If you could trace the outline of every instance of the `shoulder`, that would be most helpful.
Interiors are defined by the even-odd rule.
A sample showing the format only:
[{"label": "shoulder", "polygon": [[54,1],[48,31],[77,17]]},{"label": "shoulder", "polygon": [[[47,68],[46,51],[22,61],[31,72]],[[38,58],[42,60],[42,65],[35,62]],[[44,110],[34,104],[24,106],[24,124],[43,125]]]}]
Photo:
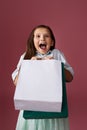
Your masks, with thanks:
[{"label": "shoulder", "polygon": [[24,59],[25,53],[25,51],[20,57],[20,59]]},{"label": "shoulder", "polygon": [[61,53],[63,52],[58,49],[54,49],[53,48],[52,53],[61,54],[63,54]]},{"label": "shoulder", "polygon": [[61,51],[57,49],[53,49],[52,52],[54,58],[58,60],[61,60],[61,58],[63,55],[62,51]]},{"label": "shoulder", "polygon": [[22,61],[24,59],[25,53],[25,52],[20,56],[19,61]]},{"label": "shoulder", "polygon": [[20,67],[25,55],[25,52],[20,56],[19,61],[17,65],[17,67]]}]

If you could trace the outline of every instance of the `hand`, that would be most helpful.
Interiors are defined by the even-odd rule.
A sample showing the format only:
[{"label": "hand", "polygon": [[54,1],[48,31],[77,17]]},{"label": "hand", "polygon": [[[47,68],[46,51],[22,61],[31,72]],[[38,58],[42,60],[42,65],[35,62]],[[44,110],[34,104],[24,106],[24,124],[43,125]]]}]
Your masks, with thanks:
[{"label": "hand", "polygon": [[34,57],[31,58],[31,60],[41,60],[43,58],[39,58],[34,56]]},{"label": "hand", "polygon": [[35,56],[30,59],[32,60],[48,60],[55,59],[51,56],[43,57],[44,58],[39,58]]},{"label": "hand", "polygon": [[48,60],[55,59],[51,56],[48,56],[41,59],[45,60]]}]

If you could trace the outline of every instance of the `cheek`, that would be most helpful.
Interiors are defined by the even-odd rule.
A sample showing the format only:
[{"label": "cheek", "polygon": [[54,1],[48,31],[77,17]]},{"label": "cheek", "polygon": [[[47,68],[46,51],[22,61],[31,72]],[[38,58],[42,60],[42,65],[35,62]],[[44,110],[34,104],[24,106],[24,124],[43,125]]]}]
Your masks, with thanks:
[{"label": "cheek", "polygon": [[38,40],[36,39],[33,40],[35,44],[38,44]]},{"label": "cheek", "polygon": [[34,38],[34,44],[36,47],[37,42],[36,38],[35,40]]},{"label": "cheek", "polygon": [[37,50],[39,47],[37,43],[35,41],[34,45]]}]

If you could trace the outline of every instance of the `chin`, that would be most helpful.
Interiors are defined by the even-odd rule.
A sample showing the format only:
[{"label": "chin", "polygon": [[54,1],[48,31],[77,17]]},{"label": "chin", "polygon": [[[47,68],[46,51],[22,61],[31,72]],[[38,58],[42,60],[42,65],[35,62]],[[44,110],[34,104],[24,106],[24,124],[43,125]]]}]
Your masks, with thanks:
[{"label": "chin", "polygon": [[44,55],[45,53],[46,55],[47,51],[43,52],[39,52]]}]

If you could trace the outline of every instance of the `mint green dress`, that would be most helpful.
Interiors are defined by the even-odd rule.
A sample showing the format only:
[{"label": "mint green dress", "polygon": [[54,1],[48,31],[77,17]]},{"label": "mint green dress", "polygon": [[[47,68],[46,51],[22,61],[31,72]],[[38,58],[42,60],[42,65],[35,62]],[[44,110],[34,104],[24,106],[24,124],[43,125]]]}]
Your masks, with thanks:
[{"label": "mint green dress", "polygon": [[[68,118],[63,118],[47,119],[24,119],[23,116],[23,112],[22,109],[19,113],[18,119],[17,121],[16,130],[69,130],[69,123]],[[72,75],[73,77],[74,73],[72,67],[70,66],[66,60],[64,55],[63,54],[63,53],[56,49],[53,50],[48,52],[47,54],[43,55],[37,52],[37,55],[36,56],[40,58],[43,58],[45,56],[51,56],[55,58],[53,59],[59,60],[64,63],[64,67],[69,71],[70,71],[70,72]],[[25,52],[20,58],[20,59],[17,66],[16,70],[12,73],[12,76],[13,82],[20,69],[22,62],[24,58]]]},{"label": "mint green dress", "polygon": [[69,130],[69,125],[68,118],[53,119],[29,119],[27,120],[23,118],[23,111],[21,111],[20,110],[18,119],[17,123],[16,130]]}]

